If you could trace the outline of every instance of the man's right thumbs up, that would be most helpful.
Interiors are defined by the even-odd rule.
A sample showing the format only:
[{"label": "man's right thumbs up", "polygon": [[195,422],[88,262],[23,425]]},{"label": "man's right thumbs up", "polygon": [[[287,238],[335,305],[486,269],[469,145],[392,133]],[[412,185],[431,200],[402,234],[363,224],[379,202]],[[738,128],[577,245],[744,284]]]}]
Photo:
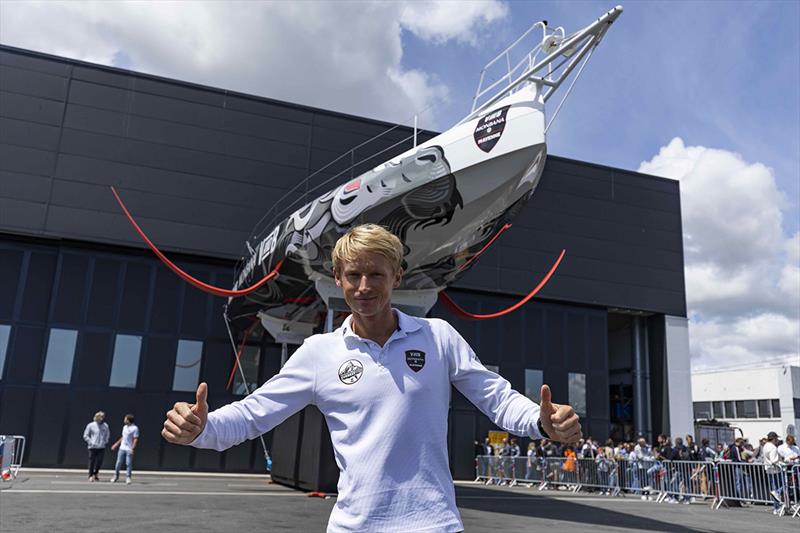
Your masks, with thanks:
[{"label": "man's right thumbs up", "polygon": [[166,413],[166,417],[161,434],[169,442],[179,444],[189,444],[203,431],[208,417],[208,405],[207,401],[208,387],[204,381],[198,387],[196,394],[196,403],[192,404],[184,402],[178,402]]}]

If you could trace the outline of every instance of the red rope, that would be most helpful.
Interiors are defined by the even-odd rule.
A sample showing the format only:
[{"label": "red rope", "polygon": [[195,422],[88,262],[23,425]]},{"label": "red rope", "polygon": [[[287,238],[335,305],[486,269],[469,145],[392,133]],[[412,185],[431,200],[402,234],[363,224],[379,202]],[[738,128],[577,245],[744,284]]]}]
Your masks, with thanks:
[{"label": "red rope", "polygon": [[460,307],[443,291],[439,292],[438,297],[440,301],[461,318],[473,320],[479,320],[497,318],[512,312],[516,310],[529,301],[548,281],[560,264],[567,250],[562,250],[559,256],[546,275],[532,291],[517,303],[501,311],[489,314],[474,314],[466,311]]},{"label": "red rope", "polygon": [[236,355],[236,359],[230,375],[229,380],[226,386],[225,390],[229,390],[233,381],[235,373],[237,369],[240,365],[240,360],[246,341],[247,341],[252,330],[258,322],[258,320],[254,320],[253,322],[244,333],[243,338],[238,351]]},{"label": "red rope", "polygon": [[272,271],[255,284],[245,289],[233,290],[229,290],[207,284],[193,277],[181,269],[171,261],[156,247],[139,226],[133,218],[121,199],[113,185],[111,189],[124,213],[133,227],[148,246],[159,259],[171,270],[182,279],[199,290],[218,296],[225,297],[240,297],[251,293],[258,289],[271,280],[278,276],[278,271],[282,265],[284,259],[281,259]]},{"label": "red rope", "polygon": [[511,228],[511,224],[506,223],[492,238],[492,239],[458,269],[459,272],[464,269],[494,243],[495,240],[505,231],[510,228]]}]

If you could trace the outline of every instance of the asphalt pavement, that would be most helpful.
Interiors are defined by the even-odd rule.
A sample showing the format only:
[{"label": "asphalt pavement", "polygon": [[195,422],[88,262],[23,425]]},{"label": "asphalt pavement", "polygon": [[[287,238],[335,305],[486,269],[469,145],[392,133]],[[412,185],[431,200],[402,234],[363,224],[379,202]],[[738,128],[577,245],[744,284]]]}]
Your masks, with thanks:
[{"label": "asphalt pavement", "polygon": [[[0,485],[0,533],[53,533],[105,533],[109,531],[145,533],[176,532],[225,532],[278,531],[323,532],[336,498],[314,497],[270,482],[268,476],[222,475],[134,474],[133,484],[109,483],[110,473],[104,473],[102,482],[89,483],[81,472],[23,470],[13,483],[5,482]],[[609,532],[736,533],[800,531],[800,518],[775,517],[766,506],[712,510],[708,502],[685,505],[658,504],[631,496],[614,498],[597,494],[574,494],[563,491],[540,491],[535,488],[485,486],[468,482],[456,482],[457,500],[466,532],[510,531]]]}]

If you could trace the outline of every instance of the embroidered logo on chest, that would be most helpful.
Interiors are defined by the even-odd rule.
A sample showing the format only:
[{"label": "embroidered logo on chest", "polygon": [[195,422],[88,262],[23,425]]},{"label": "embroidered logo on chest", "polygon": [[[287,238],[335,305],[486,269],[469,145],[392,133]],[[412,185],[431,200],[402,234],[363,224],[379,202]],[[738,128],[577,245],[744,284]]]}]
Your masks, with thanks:
[{"label": "embroidered logo on chest", "polygon": [[363,366],[361,362],[355,359],[351,359],[342,364],[339,368],[338,372],[339,378],[344,384],[351,385],[359,381],[363,373]]},{"label": "embroidered logo on chest", "polygon": [[423,368],[425,364],[425,352],[418,350],[409,350],[405,352],[407,365],[415,372],[419,372]]}]

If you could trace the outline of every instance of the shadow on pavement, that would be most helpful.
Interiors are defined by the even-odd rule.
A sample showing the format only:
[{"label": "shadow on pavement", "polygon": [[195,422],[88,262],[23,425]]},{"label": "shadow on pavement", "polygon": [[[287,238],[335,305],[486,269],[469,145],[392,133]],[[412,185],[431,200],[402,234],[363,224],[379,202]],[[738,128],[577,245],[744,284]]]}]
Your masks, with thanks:
[{"label": "shadow on pavement", "polygon": [[581,504],[579,499],[569,500],[549,498],[544,494],[527,495],[510,492],[506,493],[486,488],[460,486],[456,490],[458,508],[497,513],[502,513],[547,520],[566,521],[589,525],[605,525],[620,529],[644,530],[675,533],[706,533],[706,529],[696,529],[647,517],[624,513],[589,505]]}]

